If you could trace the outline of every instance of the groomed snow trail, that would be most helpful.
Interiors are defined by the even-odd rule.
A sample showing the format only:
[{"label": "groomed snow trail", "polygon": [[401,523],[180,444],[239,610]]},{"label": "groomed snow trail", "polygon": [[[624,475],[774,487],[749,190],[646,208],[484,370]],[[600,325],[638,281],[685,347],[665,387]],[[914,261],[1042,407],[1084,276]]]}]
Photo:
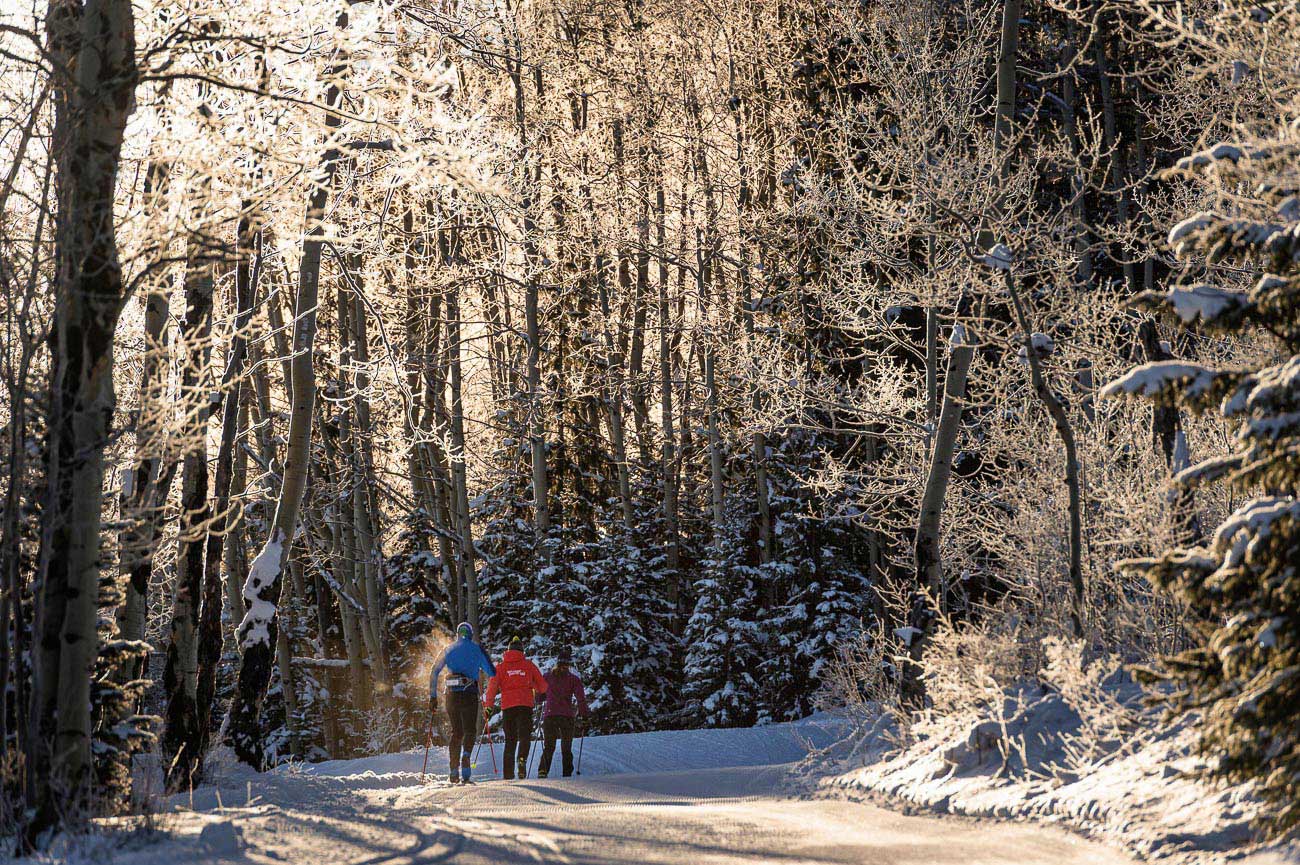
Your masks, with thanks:
[{"label": "groomed snow trail", "polygon": [[[429,761],[439,772],[420,784],[421,751],[353,761],[339,761],[258,776],[235,769],[189,798],[172,802],[182,809],[160,819],[164,837],[129,842],[111,854],[111,862],[127,865],[222,863],[301,863],[307,865],[415,865],[419,863],[598,863],[718,865],[737,863],[867,863],[882,865],[1120,865],[1129,861],[1122,854],[1054,829],[1027,824],[985,823],[901,815],[875,806],[834,799],[799,799],[791,792],[790,769],[807,743],[820,744],[834,731],[806,723],[749,730],[663,733],[588,739],[581,777],[506,782],[491,779],[491,760],[485,749],[477,764],[478,784],[452,787],[445,778],[445,755],[435,750]],[[647,765],[672,765],[672,771],[644,771]]]}]

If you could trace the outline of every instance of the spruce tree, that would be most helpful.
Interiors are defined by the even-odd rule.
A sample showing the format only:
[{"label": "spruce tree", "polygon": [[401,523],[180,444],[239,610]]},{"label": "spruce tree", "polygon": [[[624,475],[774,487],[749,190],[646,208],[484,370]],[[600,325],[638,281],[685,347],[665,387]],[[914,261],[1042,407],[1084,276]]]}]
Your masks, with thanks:
[{"label": "spruce tree", "polygon": [[1224,143],[1180,160],[1175,170],[1218,184],[1220,209],[1198,213],[1174,226],[1168,240],[1180,257],[1204,260],[1214,274],[1220,262],[1258,269],[1259,278],[1249,289],[1198,284],[1142,294],[1140,304],[1171,311],[1185,327],[1222,336],[1264,335],[1275,350],[1251,353],[1260,361],[1232,370],[1167,359],[1138,367],[1105,388],[1104,396],[1135,395],[1201,412],[1216,413],[1237,426],[1234,452],[1191,467],[1175,476],[1179,486],[1224,482],[1248,498],[1223,521],[1208,544],[1119,563],[1120,569],[1144,575],[1181,596],[1197,619],[1198,644],[1142,672],[1145,680],[1166,684],[1165,698],[1174,713],[1199,712],[1202,751],[1211,756],[1203,772],[1233,782],[1258,780],[1260,794],[1277,807],[1265,817],[1271,829],[1286,829],[1300,824],[1300,731],[1294,720],[1300,697],[1300,363],[1300,205],[1293,168],[1300,137],[1294,125],[1268,141]]},{"label": "spruce tree", "polygon": [[757,707],[762,696],[756,674],[762,657],[759,644],[765,639],[759,616],[759,585],[764,573],[750,558],[739,527],[732,517],[711,556],[702,563],[703,574],[694,584],[696,602],[685,632],[685,714],[696,724],[712,727],[733,727],[753,724],[757,718]]},{"label": "spruce tree", "polygon": [[594,557],[589,570],[589,613],[584,622],[584,644],[578,654],[588,662],[581,671],[593,710],[592,728],[604,732],[636,732],[654,728],[678,709],[673,668],[675,641],[670,629],[671,606],[665,593],[668,573],[666,553],[654,543],[662,528],[661,513],[649,502],[638,502],[640,515],[631,530],[624,526],[619,507],[611,507],[605,517],[607,529],[593,549]]}]

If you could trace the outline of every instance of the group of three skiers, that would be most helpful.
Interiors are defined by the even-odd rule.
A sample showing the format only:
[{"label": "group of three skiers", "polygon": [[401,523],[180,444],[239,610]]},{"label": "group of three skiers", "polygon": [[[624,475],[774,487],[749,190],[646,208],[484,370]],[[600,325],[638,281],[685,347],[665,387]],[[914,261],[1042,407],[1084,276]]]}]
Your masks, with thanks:
[{"label": "group of three skiers", "polygon": [[570,777],[574,768],[572,745],[578,717],[590,714],[581,680],[570,668],[572,657],[566,649],[558,652],[554,668],[545,675],[524,655],[522,638],[515,636],[497,666],[474,640],[473,628],[466,622],[457,626],[456,640],[445,649],[430,674],[431,716],[437,717],[439,676],[446,670],[446,710],[450,732],[448,745],[451,783],[469,782],[471,771],[471,755],[477,736],[480,672],[490,677],[483,703],[486,718],[500,693],[503,728],[505,736],[503,774],[505,779],[525,778],[532,731],[532,718],[537,699],[541,699],[544,745],[537,776],[544,778],[548,776],[557,742],[561,745],[563,776]]}]

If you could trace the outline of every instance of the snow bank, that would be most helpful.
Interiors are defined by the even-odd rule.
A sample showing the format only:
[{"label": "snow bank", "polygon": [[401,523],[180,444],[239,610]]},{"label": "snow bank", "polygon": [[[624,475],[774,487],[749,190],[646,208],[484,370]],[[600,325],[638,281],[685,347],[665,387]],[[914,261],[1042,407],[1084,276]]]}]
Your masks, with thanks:
[{"label": "snow bank", "polygon": [[1277,865],[1300,862],[1300,846],[1253,847],[1251,824],[1259,806],[1247,786],[1216,789],[1189,776],[1200,763],[1194,752],[1195,731],[1185,724],[1169,729],[1160,728],[1156,711],[1142,707],[1140,691],[1125,678],[1110,683],[1112,697],[1134,723],[1105,730],[1098,727],[1095,712],[1042,685],[1008,693],[1002,704],[944,719],[933,720],[911,730],[912,744],[900,747],[898,726],[885,717],[878,718],[846,755],[844,748],[831,749],[812,760],[817,789],[839,795],[858,793],[884,794],[931,811],[977,817],[1039,820],[1063,825],[1106,843],[1119,845],[1141,858],[1203,862],[1250,858],[1252,865]]}]

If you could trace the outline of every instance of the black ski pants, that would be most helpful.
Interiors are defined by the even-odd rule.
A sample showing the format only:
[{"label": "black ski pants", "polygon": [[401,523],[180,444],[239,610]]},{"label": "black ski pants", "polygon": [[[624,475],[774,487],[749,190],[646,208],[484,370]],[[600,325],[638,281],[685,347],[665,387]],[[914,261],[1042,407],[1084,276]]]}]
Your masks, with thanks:
[{"label": "black ski pants", "polygon": [[456,772],[459,765],[469,765],[478,731],[478,717],[479,695],[476,687],[464,691],[448,690],[446,694],[446,708],[450,730],[448,749],[451,772]]},{"label": "black ski pants", "polygon": [[533,707],[525,706],[506,708],[503,712],[503,726],[505,738],[503,765],[503,778],[510,779],[515,778],[516,762],[516,750],[520,777],[526,777],[526,766],[531,740]]},{"label": "black ski pants", "polygon": [[557,740],[561,743],[563,775],[567,778],[573,774],[574,764],[572,745],[576,726],[575,718],[562,716],[547,716],[543,722],[544,746],[538,771],[539,777],[546,777],[550,772]]}]

